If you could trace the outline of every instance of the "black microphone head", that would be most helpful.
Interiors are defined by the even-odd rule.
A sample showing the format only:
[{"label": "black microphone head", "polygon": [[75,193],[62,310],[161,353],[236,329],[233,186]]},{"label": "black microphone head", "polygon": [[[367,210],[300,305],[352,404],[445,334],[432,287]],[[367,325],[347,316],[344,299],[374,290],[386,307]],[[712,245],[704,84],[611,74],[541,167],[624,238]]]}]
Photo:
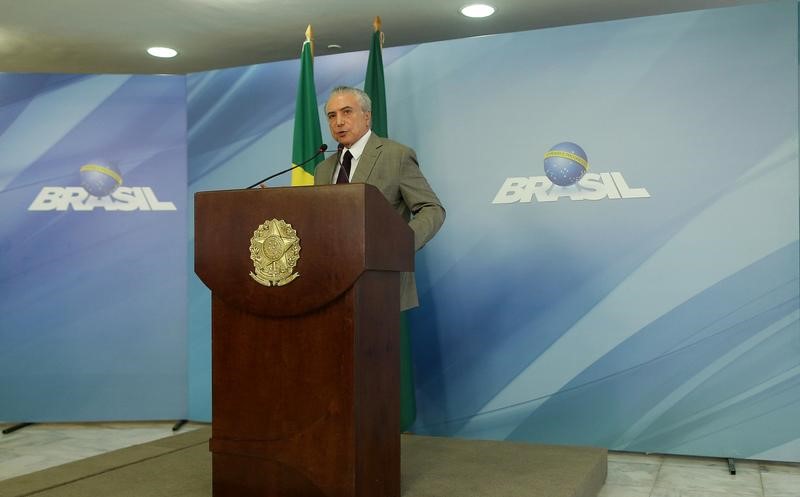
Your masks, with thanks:
[{"label": "black microphone head", "polygon": [[321,152],[325,152],[328,148],[328,145],[324,143],[319,147],[319,151]]},{"label": "black microphone head", "polygon": [[340,152],[346,147],[341,143],[339,143],[337,148],[338,152]]}]

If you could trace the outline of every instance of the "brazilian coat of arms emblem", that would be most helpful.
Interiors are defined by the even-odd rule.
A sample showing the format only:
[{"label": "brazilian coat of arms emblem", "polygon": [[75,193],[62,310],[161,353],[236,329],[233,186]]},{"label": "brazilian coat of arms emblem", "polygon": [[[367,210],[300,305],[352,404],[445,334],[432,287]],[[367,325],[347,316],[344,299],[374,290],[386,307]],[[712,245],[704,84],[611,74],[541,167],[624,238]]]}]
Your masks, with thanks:
[{"label": "brazilian coat of arms emblem", "polygon": [[254,231],[250,243],[250,257],[254,264],[254,272],[249,273],[254,280],[265,286],[282,286],[289,283],[300,275],[293,271],[300,257],[300,240],[292,226],[282,220],[272,219],[267,220]]}]

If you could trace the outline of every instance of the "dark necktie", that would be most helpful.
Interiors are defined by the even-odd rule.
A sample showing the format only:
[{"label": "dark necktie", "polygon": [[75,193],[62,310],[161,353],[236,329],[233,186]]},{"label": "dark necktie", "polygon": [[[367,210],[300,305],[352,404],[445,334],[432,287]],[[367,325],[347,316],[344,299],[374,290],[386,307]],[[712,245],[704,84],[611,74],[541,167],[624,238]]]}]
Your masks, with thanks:
[{"label": "dark necktie", "polygon": [[345,152],[337,178],[336,183],[338,184],[345,183],[349,183],[349,178],[353,156],[349,150]]}]

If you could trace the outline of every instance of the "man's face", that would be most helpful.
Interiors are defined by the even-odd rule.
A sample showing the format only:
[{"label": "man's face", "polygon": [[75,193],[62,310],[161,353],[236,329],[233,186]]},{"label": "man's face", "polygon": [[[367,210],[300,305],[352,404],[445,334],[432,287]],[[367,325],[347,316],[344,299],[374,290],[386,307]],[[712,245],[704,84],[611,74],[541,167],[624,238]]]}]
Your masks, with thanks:
[{"label": "man's face", "polygon": [[350,147],[364,135],[369,130],[371,119],[371,113],[363,110],[356,95],[351,93],[344,92],[342,93],[337,93],[331,96],[326,106],[326,110],[330,131],[333,138],[346,147]]}]

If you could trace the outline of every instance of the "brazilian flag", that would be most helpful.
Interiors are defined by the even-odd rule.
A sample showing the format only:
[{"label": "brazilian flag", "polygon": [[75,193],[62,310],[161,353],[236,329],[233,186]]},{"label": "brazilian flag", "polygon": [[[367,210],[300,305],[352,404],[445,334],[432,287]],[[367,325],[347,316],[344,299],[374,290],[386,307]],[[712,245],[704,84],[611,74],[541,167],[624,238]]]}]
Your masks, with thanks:
[{"label": "brazilian flag", "polygon": [[382,42],[383,34],[380,30],[381,23],[380,17],[376,17],[374,24],[375,29],[372,38],[364,86],[364,90],[370,97],[372,104],[372,117],[371,128],[373,132],[384,138],[388,138],[388,132],[385,89],[384,74],[382,56]]},{"label": "brazilian flag", "polygon": [[[382,52],[383,36],[380,17],[376,17],[373,25],[374,29],[367,67],[364,90],[369,95],[372,105],[372,115],[371,128],[373,132],[384,138],[388,138],[388,132],[386,99]],[[416,419],[416,406],[410,336],[406,316],[404,312],[401,316],[400,355],[400,382],[401,406],[400,421],[401,431],[407,431]]]},{"label": "brazilian flag", "polygon": [[[303,44],[301,55],[301,68],[297,94],[294,126],[292,157],[292,164],[296,165],[316,154],[322,142],[313,68],[313,37],[311,25],[306,29],[306,39]],[[313,175],[317,164],[325,159],[321,153],[316,159],[308,162],[303,167],[292,170],[291,186],[306,185],[314,185]]]}]

